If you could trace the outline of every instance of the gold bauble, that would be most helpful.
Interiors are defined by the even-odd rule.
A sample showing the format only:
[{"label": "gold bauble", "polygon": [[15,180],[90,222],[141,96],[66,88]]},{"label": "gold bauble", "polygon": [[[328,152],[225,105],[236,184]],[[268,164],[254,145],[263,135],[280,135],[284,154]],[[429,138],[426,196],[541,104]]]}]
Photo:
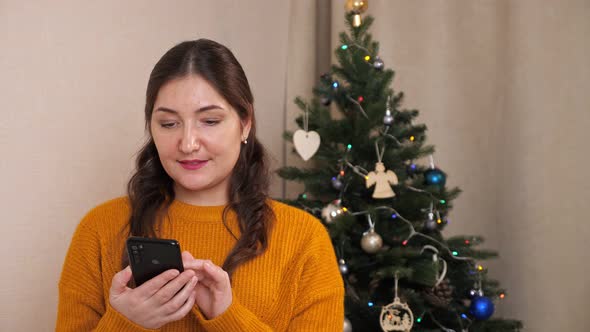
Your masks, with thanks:
[{"label": "gold bauble", "polygon": [[365,12],[367,10],[368,6],[368,0],[347,0],[345,6],[346,11],[348,12],[352,12],[356,14],[361,14]]}]

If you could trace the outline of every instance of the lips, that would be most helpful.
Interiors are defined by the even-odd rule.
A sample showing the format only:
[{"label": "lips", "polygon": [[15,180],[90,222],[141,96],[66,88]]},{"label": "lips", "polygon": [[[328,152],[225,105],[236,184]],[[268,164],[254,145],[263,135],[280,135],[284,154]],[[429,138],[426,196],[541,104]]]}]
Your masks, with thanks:
[{"label": "lips", "polygon": [[208,162],[207,160],[200,160],[197,159],[193,160],[185,160],[179,161],[180,165],[184,168],[188,170],[194,170],[199,169],[205,166]]}]

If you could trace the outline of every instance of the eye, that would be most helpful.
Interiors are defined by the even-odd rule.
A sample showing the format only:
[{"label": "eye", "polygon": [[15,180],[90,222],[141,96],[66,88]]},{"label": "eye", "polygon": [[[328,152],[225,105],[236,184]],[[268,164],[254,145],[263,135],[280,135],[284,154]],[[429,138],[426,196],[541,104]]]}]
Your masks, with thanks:
[{"label": "eye", "polygon": [[209,126],[213,126],[219,123],[220,121],[221,120],[213,119],[205,119],[202,121],[205,125]]},{"label": "eye", "polygon": [[161,127],[166,128],[171,128],[175,127],[177,123],[175,122],[167,122],[163,123],[160,123]]}]

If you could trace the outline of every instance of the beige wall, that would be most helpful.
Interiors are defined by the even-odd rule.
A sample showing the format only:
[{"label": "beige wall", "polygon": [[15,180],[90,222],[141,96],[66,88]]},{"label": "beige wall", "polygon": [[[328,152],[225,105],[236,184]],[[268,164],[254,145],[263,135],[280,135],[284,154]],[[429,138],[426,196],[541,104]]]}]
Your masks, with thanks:
[{"label": "beige wall", "polygon": [[[85,212],[99,202],[124,193],[124,185],[134,164],[132,156],[141,143],[143,95],[149,71],[162,52],[181,40],[208,37],[229,45],[244,66],[255,94],[260,135],[278,164],[303,165],[280,139],[284,127],[291,128],[299,110],[291,102],[296,95],[309,96],[318,73],[325,69],[326,50],[316,50],[317,44],[333,48],[342,29],[342,1],[323,2],[305,1],[174,1],[104,1],[96,3],[0,0],[0,92],[3,108],[0,130],[1,172],[4,235],[0,250],[4,269],[0,276],[0,331],[40,331],[53,329],[57,297],[56,284],[72,231]],[[590,0],[457,1],[402,1],[370,0],[369,12],[377,17],[373,34],[381,43],[381,53],[386,65],[396,68],[395,88],[406,92],[405,107],[421,109],[421,121],[429,126],[429,141],[437,146],[436,163],[449,173],[449,183],[465,190],[456,202],[448,234],[482,234],[488,238],[487,247],[499,249],[502,258],[489,265],[509,291],[509,297],[497,306],[500,314],[525,319],[526,331],[590,331],[584,315],[590,303],[589,270],[584,258],[590,227],[583,204],[590,195],[590,177],[586,171],[588,146],[590,69]],[[274,180],[273,195],[283,194],[282,182]],[[332,39],[320,33],[330,24]],[[289,185],[287,195],[297,194],[297,186]]]}]

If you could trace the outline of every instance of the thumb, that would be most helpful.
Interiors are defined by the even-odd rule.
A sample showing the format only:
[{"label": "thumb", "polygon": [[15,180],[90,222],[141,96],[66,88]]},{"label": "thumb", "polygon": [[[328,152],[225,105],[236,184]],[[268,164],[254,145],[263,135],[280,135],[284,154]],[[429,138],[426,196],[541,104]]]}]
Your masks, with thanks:
[{"label": "thumb", "polygon": [[130,266],[129,266],[115,274],[113,278],[112,283],[110,290],[111,295],[117,296],[123,293],[127,289],[127,285],[131,278],[132,274]]}]

